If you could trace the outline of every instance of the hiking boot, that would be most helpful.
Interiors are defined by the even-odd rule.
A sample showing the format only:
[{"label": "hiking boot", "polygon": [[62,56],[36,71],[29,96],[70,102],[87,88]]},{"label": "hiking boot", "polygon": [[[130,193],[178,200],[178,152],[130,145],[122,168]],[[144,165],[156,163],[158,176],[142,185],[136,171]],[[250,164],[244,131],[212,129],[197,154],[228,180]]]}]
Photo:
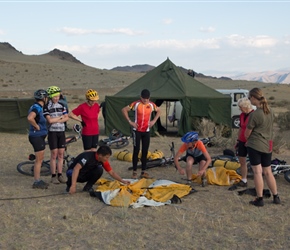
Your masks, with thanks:
[{"label": "hiking boot", "polygon": [[49,185],[49,184],[41,180],[39,181],[35,181],[32,186],[33,189],[47,189]]},{"label": "hiking boot", "polygon": [[278,195],[274,195],[273,198],[273,203],[276,204],[281,204],[281,201]]},{"label": "hiking boot", "polygon": [[247,182],[243,182],[242,180],[234,185],[238,186],[236,187],[247,187]]},{"label": "hiking boot", "polygon": [[144,172],[142,172],[140,176],[140,178],[150,179],[151,178],[148,173]]},{"label": "hiking boot", "polygon": [[61,183],[66,183],[66,179],[61,175],[59,176],[58,177],[58,181]]},{"label": "hiking boot", "polygon": [[60,184],[60,182],[56,176],[55,176],[51,178],[51,183],[56,184]]},{"label": "hiking boot", "polygon": [[259,207],[265,206],[264,205],[263,198],[262,197],[258,198],[258,196],[254,201],[250,201],[249,204]]}]

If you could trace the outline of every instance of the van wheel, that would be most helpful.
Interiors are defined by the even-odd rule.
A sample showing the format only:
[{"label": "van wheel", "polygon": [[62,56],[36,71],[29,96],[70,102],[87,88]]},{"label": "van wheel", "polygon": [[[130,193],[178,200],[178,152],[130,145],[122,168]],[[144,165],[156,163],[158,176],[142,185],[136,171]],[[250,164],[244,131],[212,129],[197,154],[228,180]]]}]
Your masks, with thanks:
[{"label": "van wheel", "polygon": [[239,116],[234,116],[232,119],[232,127],[235,128],[239,128],[240,123],[240,119]]}]

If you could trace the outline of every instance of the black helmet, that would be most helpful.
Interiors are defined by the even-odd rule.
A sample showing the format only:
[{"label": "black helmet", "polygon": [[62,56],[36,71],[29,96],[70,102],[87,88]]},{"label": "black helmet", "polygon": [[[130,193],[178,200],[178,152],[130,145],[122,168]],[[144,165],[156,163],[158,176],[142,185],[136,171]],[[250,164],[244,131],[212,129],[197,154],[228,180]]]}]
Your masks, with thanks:
[{"label": "black helmet", "polygon": [[48,94],[46,90],[40,89],[34,92],[34,98],[37,100],[43,100],[46,96],[47,98]]}]

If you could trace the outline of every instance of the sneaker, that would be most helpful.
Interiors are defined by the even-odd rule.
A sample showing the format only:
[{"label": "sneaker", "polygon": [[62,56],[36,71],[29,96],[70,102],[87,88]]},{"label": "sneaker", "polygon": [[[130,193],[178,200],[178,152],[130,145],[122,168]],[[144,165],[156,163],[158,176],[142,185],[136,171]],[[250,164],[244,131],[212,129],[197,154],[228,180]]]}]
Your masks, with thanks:
[{"label": "sneaker", "polygon": [[138,179],[138,175],[136,171],[133,171],[132,178],[133,179]]},{"label": "sneaker", "polygon": [[66,183],[66,179],[61,175],[59,176],[58,177],[58,181],[61,183]]},{"label": "sneaker", "polygon": [[148,173],[144,172],[142,172],[140,176],[140,178],[150,179],[151,178]]},{"label": "sneaker", "polygon": [[88,192],[92,189],[93,189],[91,185],[88,185],[86,184],[83,189],[84,192]]},{"label": "sneaker", "polygon": [[257,198],[253,201],[250,201],[249,204],[260,207],[264,206],[264,203],[263,198]]},{"label": "sneaker", "polygon": [[55,184],[59,184],[60,182],[56,176],[52,177],[51,178],[51,183]]},{"label": "sneaker", "polygon": [[41,180],[39,181],[35,181],[32,186],[33,189],[47,189],[49,185],[49,184]]},{"label": "sneaker", "polygon": [[281,201],[278,195],[275,195],[273,199],[273,203],[276,204],[281,204]]},{"label": "sneaker", "polygon": [[208,186],[207,185],[207,181],[206,177],[202,177],[201,179],[202,183],[202,187]]},{"label": "sneaker", "polygon": [[247,187],[247,181],[246,183],[241,180],[241,181],[235,184],[237,187]]}]

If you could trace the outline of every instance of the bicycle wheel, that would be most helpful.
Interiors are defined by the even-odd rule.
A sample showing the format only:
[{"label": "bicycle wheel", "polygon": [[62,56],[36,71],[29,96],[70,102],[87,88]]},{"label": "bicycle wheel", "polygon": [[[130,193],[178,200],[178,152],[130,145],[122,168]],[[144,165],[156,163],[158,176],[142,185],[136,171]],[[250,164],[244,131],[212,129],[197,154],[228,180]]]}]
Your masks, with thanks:
[{"label": "bicycle wheel", "polygon": [[[32,161],[24,161],[26,162],[22,162],[17,165],[17,171],[22,174],[30,176],[34,176],[34,162]],[[41,168],[40,176],[46,176],[50,175],[50,166],[47,162],[43,162]]]},{"label": "bicycle wheel", "polygon": [[290,182],[290,169],[288,172],[287,170],[284,174],[284,177],[287,182]]},{"label": "bicycle wheel", "polygon": [[[146,169],[157,167],[159,167],[163,165],[164,163],[164,159],[153,159],[155,160],[151,160],[147,161],[146,165]],[[137,169],[142,169],[142,164],[138,164],[137,167]],[[133,167],[132,166],[127,169],[129,170],[133,170]]]},{"label": "bicycle wheel", "polygon": [[114,142],[109,145],[111,149],[119,149],[127,146],[128,144],[129,146],[129,140],[121,140],[123,141],[115,142]]}]

